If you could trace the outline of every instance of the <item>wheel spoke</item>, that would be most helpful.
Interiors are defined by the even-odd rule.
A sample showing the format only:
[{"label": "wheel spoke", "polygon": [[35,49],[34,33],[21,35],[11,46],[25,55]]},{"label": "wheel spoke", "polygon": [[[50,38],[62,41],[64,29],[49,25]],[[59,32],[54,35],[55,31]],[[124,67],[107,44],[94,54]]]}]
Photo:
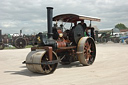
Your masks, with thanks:
[{"label": "wheel spoke", "polygon": [[45,68],[45,72],[48,73],[51,71],[46,69]]},{"label": "wheel spoke", "polygon": [[91,51],[92,54],[94,51]]},{"label": "wheel spoke", "polygon": [[50,65],[49,65],[48,65],[50,72],[52,69]]},{"label": "wheel spoke", "polygon": [[43,68],[44,71],[45,69],[45,65],[44,64],[42,68]]},{"label": "wheel spoke", "polygon": [[89,42],[87,40],[86,44],[87,48],[89,46]]},{"label": "wheel spoke", "polygon": [[92,55],[90,54],[88,54],[86,58],[88,61],[90,59]]},{"label": "wheel spoke", "polygon": [[90,42],[88,50],[89,49],[91,49],[91,44]]},{"label": "wheel spoke", "polygon": [[92,55],[91,54],[93,51],[91,49],[92,46],[90,42],[89,44],[89,41],[86,41],[84,49],[84,55],[86,60],[89,61],[89,59],[90,59]]}]

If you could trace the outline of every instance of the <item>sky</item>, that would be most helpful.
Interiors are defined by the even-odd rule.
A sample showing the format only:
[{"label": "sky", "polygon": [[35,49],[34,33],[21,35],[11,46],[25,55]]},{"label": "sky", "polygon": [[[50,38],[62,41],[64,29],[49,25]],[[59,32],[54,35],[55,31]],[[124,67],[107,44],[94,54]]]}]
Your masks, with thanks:
[{"label": "sky", "polygon": [[[114,28],[116,24],[121,23],[125,24],[128,28],[128,0],[0,0],[0,28],[2,31],[2,33],[19,33],[22,28],[23,33],[26,34],[31,34],[41,32],[43,32],[47,30],[47,12],[46,7],[53,7],[53,16],[59,15],[60,14],[64,14],[68,13],[77,14],[88,16],[90,16],[97,17],[101,19],[101,22],[92,22],[92,25],[96,26],[100,29]],[[84,21],[87,23],[90,21]]]}]

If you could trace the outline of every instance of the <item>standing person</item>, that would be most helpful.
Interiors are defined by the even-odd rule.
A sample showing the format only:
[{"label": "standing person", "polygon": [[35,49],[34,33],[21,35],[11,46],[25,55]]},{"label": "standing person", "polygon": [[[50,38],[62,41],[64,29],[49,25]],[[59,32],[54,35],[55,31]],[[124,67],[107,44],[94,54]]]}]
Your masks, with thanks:
[{"label": "standing person", "polygon": [[78,23],[83,27],[84,33],[85,36],[89,36],[88,31],[88,29],[86,23],[84,23],[84,20],[81,20],[81,23]]}]

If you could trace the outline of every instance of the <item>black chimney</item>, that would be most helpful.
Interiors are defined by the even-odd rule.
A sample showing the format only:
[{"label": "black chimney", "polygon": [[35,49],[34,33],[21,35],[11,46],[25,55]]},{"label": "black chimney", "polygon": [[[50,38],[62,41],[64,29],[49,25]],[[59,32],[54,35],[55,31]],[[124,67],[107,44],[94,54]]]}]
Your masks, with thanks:
[{"label": "black chimney", "polygon": [[2,31],[0,29],[0,37],[2,35]]},{"label": "black chimney", "polygon": [[2,31],[0,29],[0,42],[2,42]]},{"label": "black chimney", "polygon": [[20,36],[22,36],[22,30],[20,30]]},{"label": "black chimney", "polygon": [[113,35],[113,28],[112,30],[112,37]]},{"label": "black chimney", "polygon": [[47,7],[47,19],[48,31],[48,38],[52,38],[53,33],[52,32],[52,24],[53,12],[53,7]]}]

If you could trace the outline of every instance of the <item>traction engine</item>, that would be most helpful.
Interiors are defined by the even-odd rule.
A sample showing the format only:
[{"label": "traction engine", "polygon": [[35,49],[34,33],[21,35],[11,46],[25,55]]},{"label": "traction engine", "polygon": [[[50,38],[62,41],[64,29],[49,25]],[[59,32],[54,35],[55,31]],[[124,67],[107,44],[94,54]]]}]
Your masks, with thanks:
[{"label": "traction engine", "polygon": [[[52,18],[53,12],[53,8],[51,7],[47,7],[47,17],[48,31],[47,35],[45,35],[42,33],[38,33],[36,36],[36,41],[35,41],[37,45],[35,48],[35,46],[31,48],[31,52],[27,55],[26,59],[27,60],[22,63],[25,63],[28,70],[38,73],[47,74],[53,73],[56,69],[58,64],[59,63],[63,65],[69,64],[72,62],[76,61],[80,61],[81,64],[89,66],[90,65],[94,62],[96,54],[96,49],[94,40],[91,36],[95,35],[94,34],[92,29],[91,35],[90,37],[88,36],[85,37],[85,33],[84,35],[85,30],[83,29],[82,25],[78,24],[75,25],[70,27],[70,29],[68,29],[64,30],[64,25],[61,24],[59,28],[56,23],[55,25],[54,23],[54,27],[52,27],[52,21],[59,21],[60,18],[63,22],[68,22],[75,23],[78,21],[85,20],[85,18],[89,19],[87,17],[83,17],[83,18],[77,15],[73,14],[64,14],[53,17]],[[96,19],[94,18],[90,18],[90,21],[96,21]],[[88,29],[90,28],[91,30],[91,27],[88,27]],[[99,20],[98,18],[97,20]]]},{"label": "traction engine", "polygon": [[13,36],[7,34],[3,35],[2,34],[2,30],[0,30],[0,50],[3,50],[4,48],[9,46],[10,45],[14,46],[15,48],[20,49],[25,48],[25,47],[27,44],[26,38],[25,38],[21,35],[22,31],[21,29],[20,31],[20,35],[16,36],[14,36],[18,34],[13,34]]}]

